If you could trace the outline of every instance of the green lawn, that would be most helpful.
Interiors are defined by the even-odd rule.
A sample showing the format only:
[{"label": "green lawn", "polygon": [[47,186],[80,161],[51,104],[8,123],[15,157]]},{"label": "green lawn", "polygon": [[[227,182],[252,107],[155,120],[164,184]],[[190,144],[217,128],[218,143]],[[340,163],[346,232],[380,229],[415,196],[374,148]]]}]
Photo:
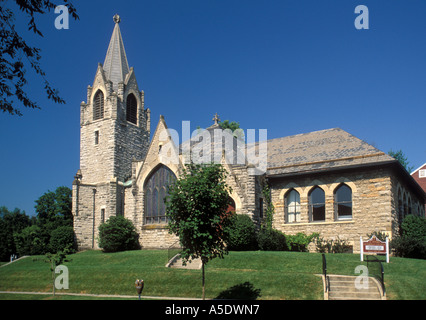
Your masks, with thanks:
[{"label": "green lawn", "polygon": [[[323,290],[321,278],[315,275],[322,272],[321,254],[311,253],[277,252],[257,252],[232,252],[223,259],[212,260],[206,267],[206,298],[238,298],[319,300],[323,299]],[[135,295],[134,280],[142,277],[145,281],[144,296],[192,297],[201,298],[201,270],[166,269],[167,251],[133,251],[109,254],[98,251],[87,251],[69,256],[73,260],[65,264],[69,269],[69,289],[62,292],[100,294]],[[413,259],[391,258],[391,264],[385,264],[385,280],[388,299],[426,299],[426,261]],[[52,290],[50,269],[43,256],[37,256],[24,259],[7,266],[0,268],[0,291],[41,292],[48,292]],[[327,254],[328,270],[329,274],[339,274],[354,275],[355,267],[360,264],[359,255],[343,254]],[[0,299],[9,299],[9,295],[0,295]],[[46,299],[45,295],[35,299]],[[14,299],[21,299],[20,295]],[[62,297],[59,299],[72,299]]]}]

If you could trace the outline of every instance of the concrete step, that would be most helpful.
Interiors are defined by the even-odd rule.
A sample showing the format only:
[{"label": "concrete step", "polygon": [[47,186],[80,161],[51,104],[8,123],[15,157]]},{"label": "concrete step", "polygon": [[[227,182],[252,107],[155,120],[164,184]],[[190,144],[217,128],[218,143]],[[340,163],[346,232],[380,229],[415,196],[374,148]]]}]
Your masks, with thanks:
[{"label": "concrete step", "polygon": [[360,298],[350,298],[343,296],[339,297],[329,297],[329,300],[334,300],[332,301],[341,300],[346,300],[344,301],[351,300],[367,301],[371,301],[382,300],[380,299],[375,297],[373,298],[367,297],[369,298],[364,297]]},{"label": "concrete step", "polygon": [[355,287],[341,286],[330,286],[330,291],[337,292],[352,292],[357,293],[355,292],[366,293],[378,293],[380,292],[376,285],[369,285],[368,288],[365,288],[359,289]]},{"label": "concrete step", "polygon": [[[371,278],[368,278],[368,287],[366,288],[361,287],[359,288],[356,287],[356,281],[357,277],[353,276],[344,276],[330,275],[329,280],[330,286],[328,296],[328,300],[380,300],[382,299],[380,291],[377,282]],[[364,281],[359,284],[364,285]]]},{"label": "concrete step", "polygon": [[168,266],[172,268],[191,269],[201,269],[201,259],[197,259],[190,262],[187,262],[186,265],[184,265],[182,259],[179,257],[178,257]]}]

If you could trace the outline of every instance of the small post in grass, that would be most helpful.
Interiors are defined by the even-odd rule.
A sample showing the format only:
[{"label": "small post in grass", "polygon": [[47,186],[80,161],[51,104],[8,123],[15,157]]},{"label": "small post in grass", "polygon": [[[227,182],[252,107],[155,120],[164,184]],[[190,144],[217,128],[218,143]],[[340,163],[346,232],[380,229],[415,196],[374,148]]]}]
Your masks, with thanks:
[{"label": "small post in grass", "polygon": [[135,285],[138,295],[139,300],[141,300],[141,294],[143,290],[144,286],[144,280],[141,280],[137,279],[135,283]]}]

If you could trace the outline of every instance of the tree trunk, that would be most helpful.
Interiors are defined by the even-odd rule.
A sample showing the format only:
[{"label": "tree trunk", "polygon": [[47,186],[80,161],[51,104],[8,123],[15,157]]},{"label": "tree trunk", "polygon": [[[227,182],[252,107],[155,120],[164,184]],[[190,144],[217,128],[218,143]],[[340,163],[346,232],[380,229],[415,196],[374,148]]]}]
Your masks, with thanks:
[{"label": "tree trunk", "polygon": [[205,265],[203,259],[202,262],[202,300],[205,300]]}]

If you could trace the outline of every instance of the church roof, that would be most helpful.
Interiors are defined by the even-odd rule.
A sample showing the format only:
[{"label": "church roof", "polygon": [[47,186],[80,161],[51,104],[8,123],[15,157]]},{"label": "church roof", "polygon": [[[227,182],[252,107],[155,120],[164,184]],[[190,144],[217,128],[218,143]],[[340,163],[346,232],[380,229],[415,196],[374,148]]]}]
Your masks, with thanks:
[{"label": "church roof", "polygon": [[[349,167],[368,166],[397,162],[395,159],[362,140],[339,128],[329,129],[273,139],[267,141],[266,174],[271,177],[298,174],[318,172],[325,170],[341,169]],[[215,119],[215,124],[204,130],[200,130],[197,135],[181,144],[179,150],[182,155],[192,149],[197,155],[207,141],[207,147],[205,151],[213,153],[217,150],[225,150],[232,152],[226,154],[228,163],[241,165],[240,159],[245,159],[244,145],[248,150],[255,148],[254,154],[259,154],[258,143],[245,145],[239,144],[231,132],[223,132],[225,140],[220,137],[216,142],[215,131],[221,127]],[[205,155],[214,162],[218,160],[213,154]],[[218,153],[219,159],[222,154]],[[242,152],[243,156],[239,157]]]},{"label": "church roof", "polygon": [[310,172],[342,168],[346,167],[370,165],[389,162],[395,162],[395,159],[362,140],[339,128],[330,129],[269,140],[268,141],[268,165],[267,174],[270,176]]},{"label": "church roof", "polygon": [[245,142],[238,143],[238,141],[231,131],[226,130],[222,130],[217,120],[215,120],[215,124],[205,129],[198,129],[195,135],[191,137],[188,141],[184,141],[179,147],[179,153],[187,157],[187,153],[190,149],[193,157],[194,156],[203,158],[203,161],[216,163],[221,161],[223,155],[226,157],[229,164],[236,164],[243,165],[245,164],[244,151]]},{"label": "church roof", "polygon": [[120,17],[115,14],[114,19],[115,25],[108,49],[103,66],[106,76],[108,80],[112,81],[114,90],[117,90],[119,82],[124,82],[126,76],[129,72],[129,67],[125,50],[121,33],[119,25],[120,21]]}]

